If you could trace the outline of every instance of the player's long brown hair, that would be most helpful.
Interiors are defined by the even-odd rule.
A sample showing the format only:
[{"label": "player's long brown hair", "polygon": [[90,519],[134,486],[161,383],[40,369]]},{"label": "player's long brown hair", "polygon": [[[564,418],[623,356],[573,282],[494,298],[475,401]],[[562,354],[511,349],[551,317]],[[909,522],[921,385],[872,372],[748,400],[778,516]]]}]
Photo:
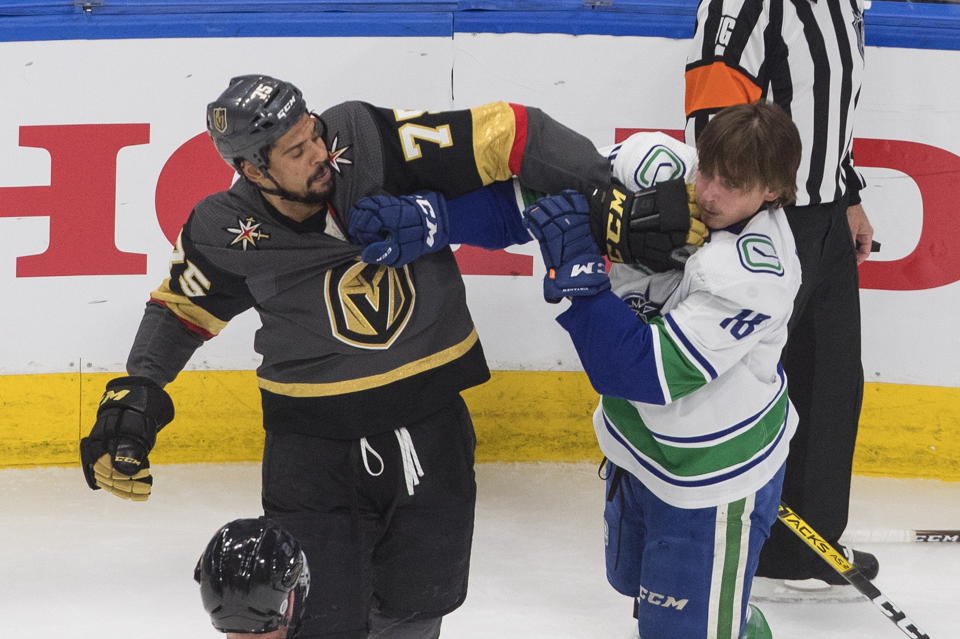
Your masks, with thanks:
[{"label": "player's long brown hair", "polygon": [[783,109],[773,103],[756,102],[727,107],[716,114],[698,137],[699,170],[706,176],[725,179],[735,188],[750,190],[756,187],[768,188],[778,193],[780,197],[769,205],[775,207],[793,203],[796,193],[796,174],[801,158],[801,141],[797,128]]}]

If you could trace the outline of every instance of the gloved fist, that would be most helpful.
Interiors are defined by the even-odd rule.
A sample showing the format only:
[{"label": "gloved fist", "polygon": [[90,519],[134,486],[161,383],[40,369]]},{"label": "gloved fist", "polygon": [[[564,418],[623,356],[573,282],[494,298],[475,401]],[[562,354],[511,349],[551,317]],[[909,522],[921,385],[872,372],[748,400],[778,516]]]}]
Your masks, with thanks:
[{"label": "gloved fist", "polygon": [[573,297],[592,296],[610,289],[610,281],[605,269],[606,265],[602,257],[597,254],[574,257],[569,261],[554,269],[549,269],[543,281],[544,299],[551,303],[555,303],[564,297]]},{"label": "gloved fist", "polygon": [[448,217],[444,198],[440,193],[425,192],[417,194],[404,196],[379,195],[362,198],[355,205],[350,214],[348,232],[351,241],[365,247],[361,253],[361,258],[365,263],[400,267],[413,261],[422,255],[438,251],[448,245]]},{"label": "gloved fist", "polygon": [[695,199],[694,186],[686,184],[682,178],[657,183],[654,187],[634,194],[614,180],[611,186],[593,190],[590,201],[590,219],[593,236],[611,261],[629,264],[642,264],[656,271],[662,271],[683,266],[685,252],[677,249],[702,246],[710,232],[700,220],[700,212]]},{"label": "gloved fist", "polygon": [[575,256],[586,254],[600,255],[592,236],[589,221],[589,206],[584,196],[574,191],[566,190],[556,195],[544,197],[525,209],[523,213],[524,225],[539,242],[544,262],[548,269],[557,268]]},{"label": "gloved fist", "polygon": [[591,234],[589,222],[589,207],[584,196],[573,191],[564,191],[559,194],[542,198],[524,211],[524,225],[538,241],[547,271],[544,281],[544,296],[547,301],[553,303],[564,297],[593,295],[609,289],[609,280],[605,271],[605,265]]},{"label": "gloved fist", "polygon": [[[114,465],[120,465],[117,461],[120,453],[113,457],[108,453],[104,453],[93,465],[92,469],[95,483],[93,489],[104,489],[115,496],[136,501],[146,501],[150,496],[153,480],[149,470],[149,463],[144,454],[143,464],[139,466],[140,469],[128,475],[115,469]],[[128,451],[123,452],[139,454],[141,450]]]},{"label": "gloved fist", "polygon": [[80,441],[81,466],[89,487],[94,490],[103,489],[119,497],[144,502],[150,495],[153,479],[150,473],[148,455],[155,443],[157,433],[174,418],[174,408],[169,395],[151,380],[143,377],[121,377],[110,381],[101,399],[96,422],[89,435]]}]

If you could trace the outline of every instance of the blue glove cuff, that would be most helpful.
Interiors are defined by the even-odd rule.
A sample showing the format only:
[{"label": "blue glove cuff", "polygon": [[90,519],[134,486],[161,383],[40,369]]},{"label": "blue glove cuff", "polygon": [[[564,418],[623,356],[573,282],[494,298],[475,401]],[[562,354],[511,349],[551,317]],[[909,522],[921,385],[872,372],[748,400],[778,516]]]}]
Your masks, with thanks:
[{"label": "blue glove cuff", "polygon": [[544,296],[547,301],[554,301],[564,297],[570,297],[593,296],[610,289],[610,281],[605,269],[605,261],[597,254],[585,254],[577,257],[555,269],[549,269],[544,279]]}]

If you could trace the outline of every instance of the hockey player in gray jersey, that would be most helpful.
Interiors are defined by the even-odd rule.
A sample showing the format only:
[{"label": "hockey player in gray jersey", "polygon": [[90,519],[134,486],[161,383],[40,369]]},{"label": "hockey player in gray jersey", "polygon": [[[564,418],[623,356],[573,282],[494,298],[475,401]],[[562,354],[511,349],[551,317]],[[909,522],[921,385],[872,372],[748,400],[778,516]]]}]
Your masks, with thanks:
[{"label": "hockey player in gray jersey", "polygon": [[[605,521],[607,577],[615,590],[634,598],[641,639],[769,638],[770,631],[758,610],[748,605],[751,582],[763,543],[775,521],[788,444],[796,424],[779,360],[800,276],[793,237],[781,207],[792,198],[801,145],[795,126],[780,108],[762,103],[732,107],[716,115],[698,140],[699,159],[692,149],[660,134],[638,134],[612,149],[614,175],[632,189],[648,188],[653,181],[680,174],[694,181],[702,221],[712,230],[708,243],[687,258],[681,270],[614,264],[608,279],[588,227],[586,198],[570,192],[546,198],[525,212],[525,222],[540,242],[548,273],[544,282],[546,298],[570,297],[572,304],[557,320],[570,334],[587,375],[601,396],[593,426],[608,463]],[[620,227],[609,224],[597,239],[616,248]],[[673,254],[679,266],[685,255]]]},{"label": "hockey player in gray jersey", "polygon": [[[466,305],[463,283],[447,240],[464,241],[446,233],[447,200],[496,183],[513,193],[512,175],[546,192],[609,184],[609,167],[589,141],[535,109],[500,102],[468,110],[433,113],[384,109],[360,102],[341,103],[319,114],[310,113],[298,88],[268,76],[239,76],[207,109],[208,129],[221,155],[242,177],[227,191],[213,194],[196,205],[175,245],[169,276],[151,296],[127,362],[128,376],[109,381],[92,431],[81,443],[81,462],[89,486],[139,501],[148,498],[153,482],[147,458],[159,430],[173,419],[173,403],[163,388],[180,372],[196,349],[242,311],[256,308],[262,323],[253,346],[263,359],[257,371],[266,433],[262,493],[264,511],[298,538],[310,563],[325,575],[308,602],[298,638],[438,637],[442,617],[465,599],[474,513],[474,429],[459,391],[485,381],[490,375]],[[355,202],[384,203],[374,216],[417,222],[372,265],[358,260],[363,248],[347,240]],[[486,228],[486,240],[504,245],[528,239],[516,206],[504,226]],[[461,212],[452,199],[449,216]]]},{"label": "hockey player in gray jersey", "polygon": [[609,164],[588,140],[533,108],[500,102],[460,111],[432,112],[384,109],[360,102],[342,103],[318,115],[309,111],[298,88],[275,78],[254,75],[238,77],[207,109],[208,130],[220,154],[242,177],[229,189],[198,202],[174,246],[169,276],[151,295],[127,362],[128,375],[108,382],[91,434],[81,441],[81,462],[88,486],[138,501],[148,499],[153,483],[148,460],[159,430],[173,420],[173,402],[164,390],[205,340],[215,337],[234,316],[253,307],[262,321],[253,346],[263,359],[257,371],[266,433],[262,474],[263,510],[299,540],[311,565],[324,574],[307,603],[297,639],[430,638],[439,636],[442,616],[459,607],[466,595],[476,489],[473,469],[475,434],[460,392],[490,377],[465,300],[465,291],[449,241],[496,248],[527,241],[511,177],[541,191],[610,189]]},{"label": "hockey player in gray jersey", "polygon": [[500,102],[460,111],[432,112],[385,109],[360,102],[341,103],[318,115],[308,110],[299,90],[285,81],[257,75],[237,77],[207,109],[208,130],[222,157],[243,177],[229,189],[198,202],[174,246],[169,277],[152,293],[127,362],[128,375],[108,382],[91,434],[81,441],[81,462],[88,486],[135,500],[148,499],[153,482],[147,458],[160,430],[173,419],[173,402],[164,390],[203,342],[216,336],[234,316],[253,307],[262,319],[253,347],[263,358],[257,371],[265,431],[262,493],[264,512],[299,539],[310,564],[323,573],[307,603],[297,639],[430,638],[439,636],[442,616],[459,607],[466,595],[476,489],[473,470],[475,435],[460,391],[485,381],[489,375],[449,242],[496,248],[527,241],[511,177],[539,191],[611,189],[609,163],[586,138],[552,120],[538,109]]}]

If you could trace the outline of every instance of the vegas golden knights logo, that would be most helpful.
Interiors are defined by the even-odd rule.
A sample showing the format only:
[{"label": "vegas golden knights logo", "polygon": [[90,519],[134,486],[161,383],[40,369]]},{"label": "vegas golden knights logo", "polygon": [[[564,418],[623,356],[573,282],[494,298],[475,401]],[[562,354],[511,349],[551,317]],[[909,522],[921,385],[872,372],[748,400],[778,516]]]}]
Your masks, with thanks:
[{"label": "vegas golden knights logo", "polygon": [[217,107],[213,109],[212,118],[212,123],[216,130],[221,133],[225,132],[227,128],[227,111],[225,107]]},{"label": "vegas golden knights logo", "polygon": [[338,339],[353,346],[370,349],[387,349],[403,330],[412,315],[415,299],[415,293],[407,266],[397,269],[358,262],[347,267],[327,271],[325,278],[325,292],[332,333]]}]

